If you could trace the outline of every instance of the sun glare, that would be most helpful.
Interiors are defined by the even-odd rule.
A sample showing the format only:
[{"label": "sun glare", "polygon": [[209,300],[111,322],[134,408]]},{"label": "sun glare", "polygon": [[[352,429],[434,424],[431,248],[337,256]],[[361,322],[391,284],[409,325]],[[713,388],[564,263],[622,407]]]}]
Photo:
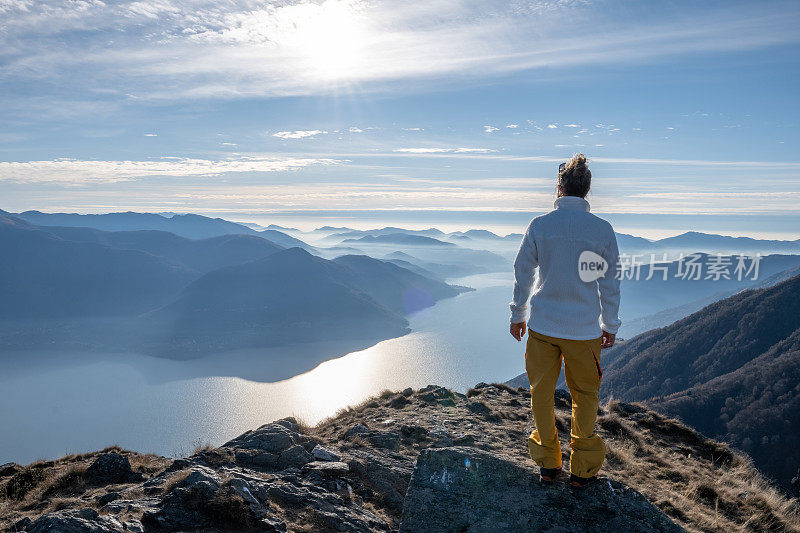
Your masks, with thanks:
[{"label": "sun glare", "polygon": [[367,36],[363,17],[351,2],[330,0],[318,5],[308,4],[303,17],[297,18],[293,37],[302,62],[307,64],[312,76],[328,80],[341,80],[353,77],[357,73],[363,58]]}]

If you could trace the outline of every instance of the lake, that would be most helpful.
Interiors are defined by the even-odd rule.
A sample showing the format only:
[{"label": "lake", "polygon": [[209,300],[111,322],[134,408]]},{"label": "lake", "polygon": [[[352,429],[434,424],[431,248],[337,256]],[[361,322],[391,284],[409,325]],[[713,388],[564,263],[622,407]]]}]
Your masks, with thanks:
[{"label": "lake", "polygon": [[511,272],[449,280],[477,289],[446,300],[409,317],[412,333],[319,364],[313,370],[275,382],[269,376],[282,377],[303,346],[280,351],[227,354],[191,361],[175,361],[134,354],[58,353],[3,354],[0,390],[3,400],[0,412],[0,464],[9,461],[24,463],[103,448],[113,444],[138,451],[170,456],[189,455],[198,445],[219,445],[244,432],[284,416],[296,416],[310,425],[385,389],[417,388],[430,384],[443,385],[462,392],[479,382],[504,381],[524,372],[524,343],[516,343],[508,333],[508,302],[511,296],[512,276]]}]

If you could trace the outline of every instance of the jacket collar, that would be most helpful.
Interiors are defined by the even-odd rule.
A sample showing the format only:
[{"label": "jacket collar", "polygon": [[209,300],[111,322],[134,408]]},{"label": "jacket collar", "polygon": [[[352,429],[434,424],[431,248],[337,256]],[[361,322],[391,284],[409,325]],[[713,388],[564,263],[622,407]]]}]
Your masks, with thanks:
[{"label": "jacket collar", "polygon": [[590,206],[588,201],[583,198],[572,196],[563,196],[557,198],[554,203],[554,207],[557,209],[581,210],[590,211]]}]

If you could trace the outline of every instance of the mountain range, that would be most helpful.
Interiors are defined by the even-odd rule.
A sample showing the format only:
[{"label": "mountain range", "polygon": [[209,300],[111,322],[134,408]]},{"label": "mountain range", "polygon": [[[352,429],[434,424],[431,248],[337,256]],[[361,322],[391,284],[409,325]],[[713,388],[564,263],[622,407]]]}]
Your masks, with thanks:
[{"label": "mountain range", "polygon": [[[401,335],[407,332],[407,321],[396,312],[397,302],[385,293],[374,295],[365,288],[356,272],[339,263],[316,257],[299,248],[290,248],[260,260],[218,269],[203,276],[186,287],[173,302],[142,317],[154,327],[150,330],[165,336],[155,339],[158,345],[178,353],[211,352],[236,348],[283,345],[300,342],[354,340],[384,338]],[[370,262],[361,267],[368,271],[381,261],[365,258]],[[390,309],[379,300],[394,304],[395,310]],[[409,277],[420,277],[405,270]],[[458,294],[455,289],[449,295]]]},{"label": "mountain range", "polygon": [[[676,254],[680,252],[687,254],[695,252],[733,254],[742,253],[751,254],[755,253],[770,254],[800,254],[800,240],[757,239],[748,237],[736,237],[692,231],[688,231],[681,234],[660,239],[649,239],[620,232],[616,234],[619,249],[624,252]],[[422,230],[411,230],[393,227],[359,230],[342,227],[335,228],[327,226],[316,229],[314,233],[325,233],[324,240],[340,242],[345,239],[354,239],[370,236],[374,237],[395,234],[417,235],[464,242],[477,241],[484,243],[504,243],[518,246],[522,233],[513,233],[502,236],[486,230],[471,230],[446,233],[434,228]]]},{"label": "mountain range", "polygon": [[[405,315],[467,290],[384,261],[363,256],[344,256],[332,261],[311,255],[305,248],[288,248],[264,238],[265,232],[227,234],[194,240],[161,230],[106,231],[75,226],[38,226],[9,214],[0,215],[0,249],[11,251],[0,256],[0,295],[5,303],[0,314],[0,346],[17,349],[70,347],[75,349],[134,350],[174,357],[186,357],[232,349],[320,341],[345,341],[360,347],[408,332]],[[200,224],[209,225],[214,219],[206,219]]]},{"label": "mountain range", "polygon": [[348,238],[341,241],[344,244],[395,244],[418,246],[456,246],[452,243],[448,243],[434,238],[421,235],[416,235],[404,233],[388,233],[390,234],[372,235],[366,235],[356,238]]},{"label": "mountain range", "polygon": [[768,288],[747,290],[712,304],[668,326],[643,333],[603,353],[604,377],[603,394],[628,401],[646,401],[666,413],[676,415],[707,435],[728,440],[748,452],[762,470],[786,487],[800,464],[800,274]]},{"label": "mountain range", "polygon": [[0,319],[26,319],[94,316],[121,316],[137,314],[166,303],[196,276],[195,272],[180,263],[139,250],[113,248],[93,242],[77,242],[69,241],[15,218],[0,215],[0,249],[6,251],[0,255]]},{"label": "mountain range", "polygon": [[239,234],[260,236],[284,247],[296,246],[308,248],[307,244],[280,231],[273,229],[258,231],[245,225],[232,222],[219,218],[212,218],[194,214],[176,214],[172,216],[164,216],[159,214],[130,212],[99,214],[45,213],[38,211],[26,211],[21,213],[4,213],[38,226],[51,226],[92,228],[111,232],[143,230],[155,230],[168,232],[190,239],[202,239],[226,235]]},{"label": "mountain range", "polygon": [[[624,322],[648,316],[665,310],[674,309],[695,302],[707,303],[730,295],[800,265],[800,255],[771,255],[747,258],[742,262],[743,270],[736,271],[739,261],[737,256],[713,255],[698,253],[694,262],[687,259],[652,264],[645,260],[639,269],[629,269],[629,275],[622,276],[621,287],[622,292],[620,315]],[[714,270],[721,264],[719,275]]]}]

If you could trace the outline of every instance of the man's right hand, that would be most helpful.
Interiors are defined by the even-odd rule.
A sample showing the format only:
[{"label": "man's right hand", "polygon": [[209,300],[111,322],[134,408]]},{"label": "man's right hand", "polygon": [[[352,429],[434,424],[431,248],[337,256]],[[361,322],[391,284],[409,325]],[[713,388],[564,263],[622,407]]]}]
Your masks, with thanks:
[{"label": "man's right hand", "polygon": [[610,348],[615,344],[615,334],[610,333],[602,329],[601,345],[601,349],[605,349]]},{"label": "man's right hand", "polygon": [[517,341],[521,341],[525,333],[526,327],[526,323],[527,322],[523,321],[518,323],[512,323],[510,326],[510,333]]}]

